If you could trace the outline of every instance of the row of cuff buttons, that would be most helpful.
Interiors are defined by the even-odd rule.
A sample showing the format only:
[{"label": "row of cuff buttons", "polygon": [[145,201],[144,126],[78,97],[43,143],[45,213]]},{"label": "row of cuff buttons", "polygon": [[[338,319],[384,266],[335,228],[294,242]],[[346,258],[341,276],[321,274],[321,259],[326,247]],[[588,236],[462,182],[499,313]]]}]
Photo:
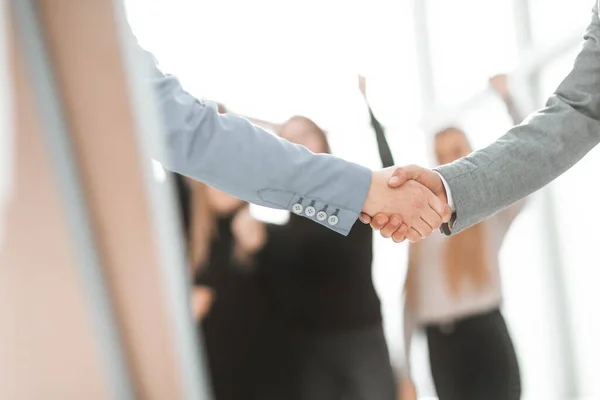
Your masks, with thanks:
[{"label": "row of cuff buttons", "polygon": [[297,203],[292,206],[292,210],[295,214],[300,215],[304,212],[305,216],[312,217],[316,215],[316,219],[322,222],[327,220],[328,224],[332,226],[337,225],[339,221],[339,217],[336,215],[340,212],[338,208],[332,215],[328,216],[326,212],[327,206],[322,210],[317,213],[314,204],[314,200],[310,205],[305,208],[302,204],[303,199],[301,198],[298,203]]}]

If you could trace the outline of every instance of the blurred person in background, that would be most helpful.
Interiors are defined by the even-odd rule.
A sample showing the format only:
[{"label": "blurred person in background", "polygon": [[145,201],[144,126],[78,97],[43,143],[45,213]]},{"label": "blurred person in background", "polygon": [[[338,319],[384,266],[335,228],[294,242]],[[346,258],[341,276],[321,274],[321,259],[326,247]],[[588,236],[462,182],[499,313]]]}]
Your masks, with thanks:
[{"label": "blurred person in background", "polygon": [[[191,255],[192,250],[197,251],[190,240],[192,219],[191,188],[185,177],[177,174],[173,174],[179,204],[183,233],[186,243],[186,253],[188,258],[190,270],[193,276],[194,267]],[[201,320],[206,316],[214,298],[214,293],[210,287],[203,285],[199,285],[192,288],[191,298],[191,305],[192,313],[195,319]]]},{"label": "blurred person in background", "polygon": [[401,232],[406,232],[409,227],[419,232],[420,237],[426,237],[450,219],[450,208],[425,187],[417,182],[410,182],[395,190],[389,189],[387,182],[393,170],[372,171],[362,166],[328,155],[311,153],[304,148],[272,135],[246,119],[232,114],[221,115],[211,103],[202,102],[185,91],[176,77],[162,72],[154,56],[140,47],[128,26],[127,44],[137,57],[140,64],[147,68],[147,83],[152,86],[160,119],[164,125],[165,149],[152,155],[168,170],[201,181],[246,201],[267,207],[291,211],[295,208],[304,208],[313,201],[320,207],[327,207],[337,210],[335,218],[319,221],[313,216],[301,215],[342,235],[348,234],[362,211],[370,216],[379,213],[387,214],[395,213],[394,220],[402,220]]},{"label": "blurred person in background", "polygon": [[[240,243],[255,235],[263,239],[259,250],[254,241],[245,247],[255,249],[255,262],[268,296],[271,316],[286,329],[290,339],[287,356],[293,360],[292,373],[294,381],[290,392],[302,400],[391,400],[396,398],[396,386],[382,325],[380,302],[372,281],[373,233],[366,226],[356,225],[347,237],[339,236],[292,213],[288,224],[281,226],[261,223],[248,215],[238,229]],[[314,153],[331,153],[325,132],[310,119],[296,115],[280,126],[279,133],[283,138],[306,147]],[[375,129],[383,167],[393,166],[393,159],[381,125],[370,111],[372,125]],[[325,214],[331,215],[332,209],[314,209],[317,218],[326,218]],[[361,91],[365,95],[365,79],[359,78]]]},{"label": "blurred person in background", "polygon": [[[600,21],[598,13],[600,0],[595,0],[592,10],[590,23],[583,36],[583,43],[570,72],[547,101],[545,107],[532,114],[522,123],[514,127],[490,145],[452,163],[432,170],[415,165],[396,168],[387,184],[392,188],[400,187],[411,179],[426,186],[442,201],[448,203],[452,211],[451,221],[442,225],[442,231],[447,235],[455,234],[489,217],[548,184],[568,170],[600,143]],[[395,231],[400,224],[389,220],[388,216],[379,214],[372,218],[367,215],[361,215],[361,220],[397,242],[407,238],[412,242],[421,241],[421,236],[411,228],[406,235]],[[593,204],[593,197],[588,201]]]},{"label": "blurred person in background", "polygon": [[[427,335],[431,371],[436,390],[440,400],[515,400],[520,398],[521,390],[520,377],[516,354],[504,319],[500,311],[502,296],[498,254],[507,231],[525,204],[521,201],[490,218],[454,236],[446,237],[437,232],[428,239],[410,246],[405,293],[404,327],[407,368],[405,372],[409,371],[411,337],[415,328],[424,327]],[[449,163],[473,152],[465,133],[454,125],[444,127],[434,135],[434,148],[438,165]],[[523,119],[509,90],[507,75],[499,75],[490,80],[491,86],[503,100],[515,124],[519,124]],[[402,380],[400,393],[405,393],[403,400],[416,399],[415,387],[406,375]]]},{"label": "blurred person in background", "polygon": [[[249,234],[242,246],[233,233],[233,227],[241,212],[247,208],[247,203],[218,190],[196,181],[188,180],[191,190],[192,218],[190,228],[190,264],[194,269],[193,303],[205,345],[209,369],[216,400],[261,399],[278,398],[268,396],[265,390],[276,390],[268,386],[278,382],[265,383],[264,367],[269,357],[268,345],[264,342],[270,334],[265,324],[265,306],[264,297],[244,246],[249,242],[260,239],[255,232]],[[212,300],[209,311],[206,305],[207,290]]]},{"label": "blurred person in background", "polygon": [[[265,324],[264,312],[265,308],[254,272],[251,267],[245,248],[237,242],[232,230],[242,210],[247,209],[247,203],[202,183],[175,175],[185,235],[188,244],[187,251],[191,274],[195,283],[192,289],[191,307],[206,348],[210,377],[216,400],[254,399],[259,400],[278,400],[285,397],[279,392],[272,395],[278,387],[276,383],[265,381],[265,366],[270,356],[268,340],[270,333]],[[250,233],[244,245],[260,238],[254,233]],[[228,111],[219,103],[218,107],[220,114]]]},{"label": "blurred person in background", "polygon": [[275,378],[278,370],[286,360],[280,357],[282,346],[275,346],[279,339],[275,331],[269,328],[266,316],[266,298],[258,280],[249,250],[253,249],[253,243],[262,242],[261,231],[247,232],[248,236],[241,238],[233,233],[248,210],[248,204],[225,193],[196,181],[188,180],[191,190],[190,265],[194,266],[194,286],[192,298],[193,309],[201,330],[206,351],[211,379],[216,400],[235,400],[239,399],[274,400],[285,398],[280,390],[284,382]]}]

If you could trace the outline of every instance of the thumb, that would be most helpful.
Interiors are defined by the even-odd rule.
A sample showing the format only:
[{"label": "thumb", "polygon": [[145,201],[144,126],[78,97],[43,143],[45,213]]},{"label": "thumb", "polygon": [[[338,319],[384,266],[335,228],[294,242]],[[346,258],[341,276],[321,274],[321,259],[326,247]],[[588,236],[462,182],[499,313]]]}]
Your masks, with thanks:
[{"label": "thumb", "polygon": [[410,165],[403,167],[397,167],[393,172],[388,182],[388,186],[391,188],[395,188],[399,187],[404,184],[408,180],[417,180],[420,176],[422,172],[422,168],[416,165]]},{"label": "thumb", "polygon": [[371,217],[368,215],[364,213],[361,213],[359,217],[360,221],[364,224],[370,224],[371,220]]}]

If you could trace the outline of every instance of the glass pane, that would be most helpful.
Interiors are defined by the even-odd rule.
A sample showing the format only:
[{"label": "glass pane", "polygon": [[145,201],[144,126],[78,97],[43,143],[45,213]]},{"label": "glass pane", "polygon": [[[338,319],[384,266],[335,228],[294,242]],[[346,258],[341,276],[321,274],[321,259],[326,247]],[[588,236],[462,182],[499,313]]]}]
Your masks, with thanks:
[{"label": "glass pane", "polygon": [[[560,231],[559,236],[564,278],[569,302],[568,307],[572,336],[572,343],[575,353],[577,384],[581,395],[600,399],[600,389],[597,384],[596,371],[600,370],[600,361],[597,356],[600,352],[600,344],[597,339],[600,335],[600,319],[590,316],[597,314],[596,306],[600,303],[600,292],[597,287],[600,277],[597,255],[597,219],[588,215],[582,217],[576,214],[576,210],[587,210],[590,200],[596,205],[598,196],[598,171],[600,171],[600,148],[595,148],[582,160],[553,183],[553,193],[555,197],[555,213]],[[574,49],[571,53],[558,60],[543,71],[542,78],[542,90],[546,93],[551,93],[571,69],[574,58],[579,49]]]},{"label": "glass pane", "polygon": [[584,28],[591,22],[591,11],[594,4],[594,0],[529,0],[530,8],[530,15],[532,23],[532,33],[535,44],[545,46],[553,44],[580,30],[583,35]]},{"label": "glass pane", "polygon": [[557,88],[570,72],[573,67],[575,59],[581,49],[578,47],[574,47],[573,49],[558,58],[542,70],[540,76],[540,89],[542,97],[544,101],[555,92]]},{"label": "glass pane", "polygon": [[[517,52],[511,1],[477,0],[429,0],[427,6],[434,79],[437,101],[443,104],[454,104],[471,96],[486,85],[488,77],[496,73],[510,71],[516,67]],[[489,14],[493,8],[493,19]]]}]

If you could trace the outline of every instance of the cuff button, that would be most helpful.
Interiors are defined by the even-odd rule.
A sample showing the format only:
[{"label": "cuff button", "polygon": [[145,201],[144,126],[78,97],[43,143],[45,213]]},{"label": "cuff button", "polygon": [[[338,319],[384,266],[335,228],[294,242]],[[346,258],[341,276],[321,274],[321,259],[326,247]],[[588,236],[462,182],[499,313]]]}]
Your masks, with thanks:
[{"label": "cuff button", "polygon": [[292,211],[296,214],[300,214],[304,211],[304,207],[301,204],[297,203],[292,206]]},{"label": "cuff button", "polygon": [[315,215],[316,211],[316,209],[312,206],[307,206],[305,210],[305,214],[309,217],[313,217]]},{"label": "cuff button", "polygon": [[326,212],[322,211],[321,211],[319,212],[318,212],[316,217],[318,221],[325,221],[327,219],[327,215]]},{"label": "cuff button", "polygon": [[329,225],[334,226],[338,224],[339,220],[339,218],[335,215],[331,215],[328,219],[328,221]]}]

